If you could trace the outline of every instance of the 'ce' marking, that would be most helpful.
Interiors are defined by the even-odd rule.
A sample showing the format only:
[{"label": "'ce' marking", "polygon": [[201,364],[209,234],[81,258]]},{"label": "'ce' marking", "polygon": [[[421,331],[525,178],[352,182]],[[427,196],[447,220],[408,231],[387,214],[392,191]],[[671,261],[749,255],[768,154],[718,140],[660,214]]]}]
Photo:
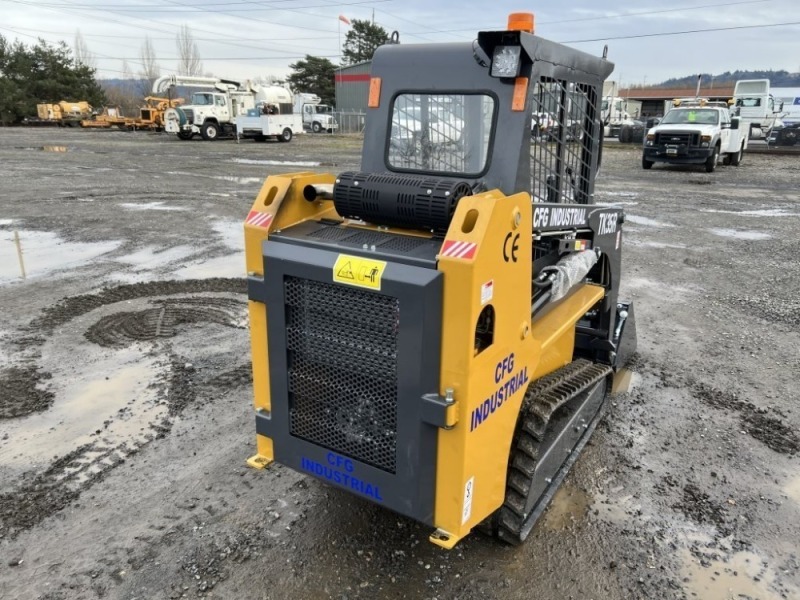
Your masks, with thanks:
[{"label": "'ce' marking", "polygon": [[[503,257],[505,262],[513,261],[515,264],[518,260],[517,253],[519,249],[518,241],[519,243],[520,233],[514,234],[510,231],[505,238],[503,245]],[[508,250],[510,245],[510,251]]]}]

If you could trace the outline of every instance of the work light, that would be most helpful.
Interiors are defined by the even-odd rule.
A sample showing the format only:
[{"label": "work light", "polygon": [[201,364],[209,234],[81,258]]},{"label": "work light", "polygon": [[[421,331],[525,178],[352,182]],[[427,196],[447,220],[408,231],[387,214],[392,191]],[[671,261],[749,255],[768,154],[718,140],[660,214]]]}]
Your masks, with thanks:
[{"label": "work light", "polygon": [[517,77],[520,71],[520,64],[521,46],[497,46],[494,51],[491,70],[491,76],[501,78],[512,78]]}]

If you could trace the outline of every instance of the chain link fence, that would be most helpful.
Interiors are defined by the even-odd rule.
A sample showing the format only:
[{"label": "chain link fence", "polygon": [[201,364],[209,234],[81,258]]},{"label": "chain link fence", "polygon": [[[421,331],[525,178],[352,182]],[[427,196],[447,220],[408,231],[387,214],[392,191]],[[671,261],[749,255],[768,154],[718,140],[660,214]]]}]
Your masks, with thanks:
[{"label": "chain link fence", "polygon": [[338,131],[337,132],[341,134],[358,134],[363,133],[366,114],[363,112],[334,112],[334,117],[339,125]]}]

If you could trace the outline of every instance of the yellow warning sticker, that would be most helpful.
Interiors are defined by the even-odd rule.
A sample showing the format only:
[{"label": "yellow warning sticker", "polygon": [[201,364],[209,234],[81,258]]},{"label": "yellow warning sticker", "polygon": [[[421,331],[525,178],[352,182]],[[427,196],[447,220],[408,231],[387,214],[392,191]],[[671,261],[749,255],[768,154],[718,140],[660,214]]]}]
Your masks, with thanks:
[{"label": "yellow warning sticker", "polygon": [[387,263],[383,261],[348,255],[340,254],[333,268],[333,280],[339,283],[367,288],[377,290],[381,290],[381,278]]}]

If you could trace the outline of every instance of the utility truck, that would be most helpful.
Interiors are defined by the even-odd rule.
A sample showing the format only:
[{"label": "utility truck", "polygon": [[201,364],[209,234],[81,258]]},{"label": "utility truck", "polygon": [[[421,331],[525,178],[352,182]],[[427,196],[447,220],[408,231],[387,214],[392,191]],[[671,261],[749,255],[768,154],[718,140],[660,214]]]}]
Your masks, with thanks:
[{"label": "utility truck", "polygon": [[[248,110],[255,109],[257,103],[265,103],[269,100],[271,86],[267,87],[241,82],[211,77],[177,76],[173,75],[157,79],[153,85],[153,94],[162,94],[171,88],[182,86],[204,89],[192,94],[189,103],[179,107],[167,108],[164,114],[164,127],[167,132],[176,134],[180,139],[187,140],[198,134],[205,140],[215,140],[222,136],[234,136],[236,131],[235,118],[241,115],[246,115]],[[290,102],[280,107],[282,112],[289,113],[293,109]]]},{"label": "utility truck", "polygon": [[257,103],[255,109],[248,109],[247,114],[236,117],[235,122],[237,137],[253,139],[257,142],[263,142],[270,138],[274,138],[281,142],[290,142],[296,133],[303,133],[303,120],[301,115],[293,110],[293,98],[291,92],[286,88],[278,86],[271,86],[263,89],[264,100]]},{"label": "utility truck", "polygon": [[780,123],[776,123],[768,139],[768,143],[783,146],[793,146],[800,141],[800,88],[773,88],[776,98],[776,102],[783,108],[780,117]]},{"label": "utility truck", "polygon": [[664,162],[672,164],[703,164],[707,172],[713,172],[722,156],[723,164],[739,166],[749,142],[749,130],[742,122],[740,117],[732,117],[728,104],[721,102],[712,102],[705,99],[683,101],[676,100],[675,105],[664,117],[659,124],[648,131],[644,143],[642,165],[643,169],[650,169],[655,162]]},{"label": "utility truck", "polygon": [[325,132],[332,133],[338,129],[338,124],[333,116],[331,107],[321,103],[321,99],[317,94],[303,93],[296,93],[294,99],[294,111],[302,116],[302,124],[304,129],[317,133]]},{"label": "utility truck", "polygon": [[734,90],[734,105],[743,123],[750,129],[750,136],[754,139],[769,138],[774,127],[782,125],[779,116],[783,109],[782,103],[776,101],[770,91],[770,79],[760,79],[758,80],[740,80],[736,82]]},{"label": "utility truck", "polygon": [[616,96],[608,96],[603,99],[601,107],[605,128],[605,132],[608,137],[620,137],[623,126],[634,126],[641,113],[642,106],[642,102]]},{"label": "utility truck", "polygon": [[[600,110],[604,126],[604,137],[621,137],[624,126],[627,131],[636,124],[636,120],[641,116],[642,102],[620,96],[619,86],[618,82],[605,82],[603,89],[603,95]],[[632,141],[627,139],[622,141]]]}]

